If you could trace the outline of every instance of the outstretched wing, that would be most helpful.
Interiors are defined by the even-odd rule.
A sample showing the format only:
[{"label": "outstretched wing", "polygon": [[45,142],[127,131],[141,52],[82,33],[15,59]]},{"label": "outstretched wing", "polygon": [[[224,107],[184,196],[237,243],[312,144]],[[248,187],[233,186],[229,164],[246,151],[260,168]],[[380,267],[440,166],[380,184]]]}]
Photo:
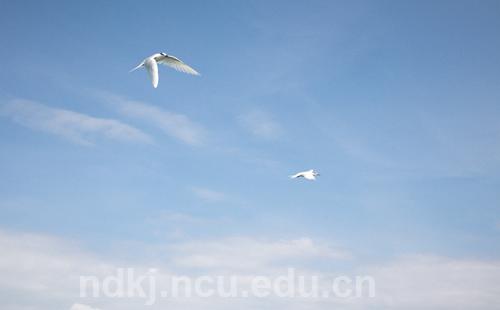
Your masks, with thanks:
[{"label": "outstretched wing", "polygon": [[176,57],[174,56],[164,54],[158,57],[157,57],[156,61],[161,64],[169,66],[178,71],[194,75],[200,75],[198,72],[186,64]]},{"label": "outstretched wing", "polygon": [[132,72],[140,68],[144,65],[144,62],[141,62],[140,64],[128,72]]},{"label": "outstretched wing", "polygon": [[301,172],[294,175],[291,175],[290,178],[295,178],[304,177],[304,174]]},{"label": "outstretched wing", "polygon": [[151,80],[152,84],[154,88],[157,88],[159,79],[158,72],[158,66],[156,61],[152,58],[149,58],[144,61],[144,65],[147,70]]}]

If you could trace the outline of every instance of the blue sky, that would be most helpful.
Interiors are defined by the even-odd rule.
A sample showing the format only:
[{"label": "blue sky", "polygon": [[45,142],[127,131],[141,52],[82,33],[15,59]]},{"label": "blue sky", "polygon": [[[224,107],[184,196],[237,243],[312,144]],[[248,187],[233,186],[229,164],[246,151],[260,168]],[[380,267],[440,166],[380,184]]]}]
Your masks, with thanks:
[{"label": "blue sky", "polygon": [[[117,3],[92,1],[0,2],[0,55],[3,61],[0,83],[0,228],[10,239],[24,233],[69,239],[96,255],[148,262],[152,254],[142,249],[160,245],[229,240],[292,240],[305,237],[349,252],[351,259],[339,264],[350,270],[359,266],[381,264],[409,255],[430,255],[453,260],[500,261],[500,74],[500,3],[496,1],[233,1],[125,1]],[[161,66],[159,88],[153,89],[144,71],[127,72],[145,57],[160,51],[177,56],[203,74],[195,78]],[[291,181],[287,175],[313,168],[322,172],[316,182]]]}]

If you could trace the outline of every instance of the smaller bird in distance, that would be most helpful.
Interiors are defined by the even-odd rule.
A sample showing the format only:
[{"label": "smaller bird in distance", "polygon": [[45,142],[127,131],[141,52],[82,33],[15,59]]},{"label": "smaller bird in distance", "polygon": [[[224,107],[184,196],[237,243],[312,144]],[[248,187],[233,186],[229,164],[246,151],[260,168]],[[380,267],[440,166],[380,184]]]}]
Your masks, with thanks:
[{"label": "smaller bird in distance", "polygon": [[157,89],[159,79],[158,70],[158,64],[161,64],[169,66],[178,71],[194,75],[200,75],[198,72],[183,62],[178,58],[174,56],[163,53],[157,53],[150,56],[145,59],[137,66],[130,71],[131,72],[136,70],[142,67],[145,67],[150,77],[153,87]]},{"label": "smaller bird in distance", "polygon": [[316,176],[317,176],[321,175],[316,171],[312,169],[311,170],[300,172],[294,175],[291,175],[290,178],[294,178],[293,179],[302,177],[308,180],[316,180]]}]

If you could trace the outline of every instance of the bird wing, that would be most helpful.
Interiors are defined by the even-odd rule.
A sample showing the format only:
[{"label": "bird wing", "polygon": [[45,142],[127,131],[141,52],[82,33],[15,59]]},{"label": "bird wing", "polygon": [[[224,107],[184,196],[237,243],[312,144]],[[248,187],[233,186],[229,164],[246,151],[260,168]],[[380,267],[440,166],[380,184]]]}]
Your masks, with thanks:
[{"label": "bird wing", "polygon": [[194,75],[200,75],[198,72],[186,64],[176,57],[175,56],[167,55],[162,55],[156,59],[157,62],[161,64],[169,66],[178,71]]},{"label": "bird wing", "polygon": [[141,62],[140,64],[128,72],[132,72],[140,68],[144,65],[144,62]]},{"label": "bird wing", "polygon": [[156,61],[152,58],[149,58],[144,61],[144,65],[147,70],[151,80],[152,84],[154,88],[157,88],[159,79],[158,72],[158,66]]},{"label": "bird wing", "polygon": [[300,172],[294,175],[291,175],[290,178],[295,178],[304,177],[304,176],[303,172]]}]

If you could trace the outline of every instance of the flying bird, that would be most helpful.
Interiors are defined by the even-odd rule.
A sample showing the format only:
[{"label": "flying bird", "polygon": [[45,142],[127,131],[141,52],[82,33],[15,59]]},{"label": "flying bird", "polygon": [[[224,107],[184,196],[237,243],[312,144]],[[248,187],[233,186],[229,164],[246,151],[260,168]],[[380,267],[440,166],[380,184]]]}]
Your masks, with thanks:
[{"label": "flying bird", "polygon": [[157,88],[159,79],[158,72],[158,64],[161,64],[169,66],[178,71],[194,75],[199,75],[199,73],[176,57],[165,53],[157,53],[150,56],[145,59],[136,67],[129,72],[131,72],[136,70],[144,66],[148,72],[154,88]]},{"label": "flying bird", "polygon": [[294,175],[290,176],[290,178],[300,178],[302,177],[308,180],[316,180],[316,176],[317,176],[321,175],[316,171],[312,169],[311,170],[300,172]]}]

